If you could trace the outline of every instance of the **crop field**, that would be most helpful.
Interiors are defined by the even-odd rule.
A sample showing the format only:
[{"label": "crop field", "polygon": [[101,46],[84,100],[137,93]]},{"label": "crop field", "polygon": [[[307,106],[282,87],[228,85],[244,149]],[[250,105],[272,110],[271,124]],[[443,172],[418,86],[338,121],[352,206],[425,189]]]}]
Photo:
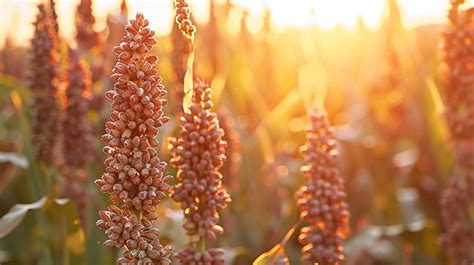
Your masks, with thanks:
[{"label": "crop field", "polygon": [[0,264],[13,265],[35,264],[88,265],[126,264],[135,265],[280,265],[297,264],[348,265],[474,265],[474,1],[462,0],[299,0],[291,1],[263,0],[0,0]]}]

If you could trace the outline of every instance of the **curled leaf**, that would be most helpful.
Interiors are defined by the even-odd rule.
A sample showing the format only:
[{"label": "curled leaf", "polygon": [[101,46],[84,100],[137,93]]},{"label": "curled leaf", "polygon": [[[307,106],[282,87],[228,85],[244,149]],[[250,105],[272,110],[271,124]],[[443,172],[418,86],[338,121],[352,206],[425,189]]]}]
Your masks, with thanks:
[{"label": "curled leaf", "polygon": [[23,155],[15,153],[8,153],[0,152],[0,163],[5,162],[9,162],[15,165],[25,169],[28,167],[28,163],[27,158]]},{"label": "curled leaf", "polygon": [[295,232],[300,222],[295,223],[286,234],[282,241],[276,245],[270,250],[260,255],[253,263],[253,265],[290,265],[289,260],[284,249],[286,244]]},{"label": "curled leaf", "polygon": [[290,265],[289,260],[285,252],[284,247],[280,242],[279,244],[275,245],[272,249],[260,255],[253,263],[253,265]]},{"label": "curled leaf", "polygon": [[[45,196],[37,201],[29,204],[17,204],[12,207],[8,213],[3,216],[0,220],[0,238],[4,238],[6,236],[16,228],[22,221],[26,215],[29,210],[33,210],[40,209],[47,204],[47,202],[52,200]],[[66,199],[54,199],[54,204],[63,205],[65,204],[70,200]]]}]

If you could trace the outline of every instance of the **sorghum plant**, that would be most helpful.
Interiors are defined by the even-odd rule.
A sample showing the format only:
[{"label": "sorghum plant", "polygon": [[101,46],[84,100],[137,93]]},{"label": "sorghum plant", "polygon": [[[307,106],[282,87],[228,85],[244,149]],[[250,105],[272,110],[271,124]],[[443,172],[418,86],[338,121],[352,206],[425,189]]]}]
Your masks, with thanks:
[{"label": "sorghum plant", "polygon": [[33,141],[35,146],[37,159],[47,164],[54,163],[54,151],[55,153],[59,124],[59,108],[56,96],[58,92],[58,60],[59,54],[58,49],[59,41],[56,35],[53,22],[50,14],[43,4],[38,4],[38,13],[34,22],[35,30],[34,36],[31,42],[32,47],[31,54],[31,62],[30,85],[33,96],[34,113],[35,121],[33,127]]},{"label": "sorghum plant", "polygon": [[175,0],[174,2],[175,6],[176,18],[176,24],[177,22],[179,28],[185,36],[189,39],[193,39],[196,31],[196,29],[192,22],[191,17],[191,11],[189,7],[189,5],[186,0]]},{"label": "sorghum plant", "polygon": [[448,16],[449,24],[447,29],[444,34],[444,59],[445,67],[444,92],[446,111],[446,115],[449,127],[454,137],[473,137],[474,131],[474,96],[472,96],[472,88],[474,85],[474,69],[470,63],[473,59],[474,55],[472,48],[471,42],[473,38],[471,33],[474,28],[474,10],[461,11],[460,6],[466,1],[462,0],[452,0]]},{"label": "sorghum plant", "polygon": [[109,33],[105,41],[104,46],[104,72],[110,72],[113,67],[115,63],[115,56],[112,50],[116,43],[119,43],[122,36],[122,30],[128,22],[128,8],[126,0],[122,0],[119,13],[115,14],[108,14],[107,19],[107,27]]},{"label": "sorghum plant", "polygon": [[384,21],[383,28],[384,36],[383,43],[385,49],[379,75],[371,87],[369,93],[369,107],[371,118],[378,131],[390,140],[397,140],[405,133],[402,127],[407,126],[406,108],[407,94],[404,84],[404,79],[402,66],[399,55],[397,51],[397,41],[400,36],[400,31],[402,28],[400,17],[400,12],[396,1],[390,0],[387,3],[389,11],[389,17]]},{"label": "sorghum plant", "polygon": [[24,63],[28,57],[28,52],[26,52],[22,49],[16,47],[12,39],[12,35],[8,34],[5,39],[3,47],[0,53],[0,72],[14,77],[20,80],[25,80],[28,73],[24,67]]},{"label": "sorghum plant", "polygon": [[444,227],[447,231],[440,237],[440,242],[449,256],[453,264],[468,265],[474,260],[474,230],[472,221],[469,214],[469,208],[472,203],[472,198],[474,198],[474,176],[473,171],[465,173],[459,172],[451,177],[447,188],[443,193],[441,199],[441,214]]},{"label": "sorghum plant", "polygon": [[55,8],[56,6],[56,4],[54,0],[50,0],[50,6],[52,18],[53,23],[55,32],[59,37],[59,29],[58,18],[57,13]]},{"label": "sorghum plant", "polygon": [[469,214],[472,204],[472,198],[474,194],[474,145],[474,95],[472,89],[474,85],[474,70],[472,63],[474,52],[472,48],[474,24],[474,9],[461,10],[461,6],[466,1],[462,0],[452,0],[448,16],[449,22],[448,28],[444,35],[444,60],[445,64],[444,95],[447,122],[451,132],[454,147],[456,163],[454,173],[446,189],[443,193],[441,201],[441,218],[446,232],[441,236],[440,242],[453,264],[468,264],[474,260],[474,226]]},{"label": "sorghum plant", "polygon": [[91,73],[84,61],[80,60],[77,51],[70,48],[69,53],[68,85],[66,91],[66,99],[65,116],[63,122],[63,155],[65,170],[66,182],[64,186],[66,195],[74,201],[81,217],[81,221],[85,224],[85,210],[88,195],[84,186],[87,179],[87,175],[83,169],[92,158],[93,150],[91,127],[87,117],[91,94]]},{"label": "sorghum plant", "polygon": [[301,173],[308,177],[307,183],[296,192],[297,202],[301,211],[300,218],[309,225],[302,228],[298,240],[302,245],[302,262],[325,264],[341,264],[344,259],[343,250],[343,240],[347,238],[350,232],[348,223],[350,215],[346,201],[346,195],[344,185],[344,180],[334,165],[337,159],[336,142],[333,135],[334,129],[330,126],[326,116],[314,108],[310,115],[310,125],[307,131],[307,143],[300,149],[306,163],[301,168]]},{"label": "sorghum plant", "polygon": [[183,226],[189,238],[189,244],[176,255],[181,264],[223,264],[223,258],[224,250],[219,248],[205,248],[206,239],[215,240],[217,236],[223,233],[223,228],[218,225],[219,219],[219,210],[224,209],[231,200],[229,195],[222,184],[223,175],[219,172],[225,161],[225,150],[227,143],[223,140],[224,132],[220,127],[216,114],[211,111],[213,105],[211,101],[211,89],[205,84],[199,81],[193,86],[192,102],[189,113],[184,113],[180,120],[181,131],[179,137],[170,139],[172,157],[171,165],[178,169],[177,178],[179,182],[172,190],[172,198],[181,205],[185,218]]},{"label": "sorghum plant", "polygon": [[83,168],[91,158],[92,148],[91,126],[87,118],[87,114],[92,90],[91,85],[91,73],[86,63],[82,60],[80,60],[78,52],[70,48],[69,53],[68,86],[66,92],[66,97],[65,118],[63,122],[64,136],[64,141],[63,145],[64,151],[64,161],[67,166],[74,168]]},{"label": "sorghum plant", "polygon": [[167,183],[172,177],[164,174],[166,163],[160,160],[155,149],[158,145],[156,138],[159,127],[169,121],[168,117],[164,116],[163,108],[168,102],[163,97],[167,94],[155,69],[158,58],[147,54],[157,42],[153,37],[155,32],[148,28],[149,22],[142,14],[138,13],[125,28],[126,34],[119,46],[114,47],[114,53],[119,56],[111,77],[114,87],[106,93],[106,97],[112,101],[110,120],[106,122],[106,134],[102,136],[102,140],[108,145],[103,150],[108,157],[105,161],[106,171],[96,182],[102,192],[107,193],[114,204],[108,207],[108,211],[99,211],[100,217],[96,225],[105,232],[109,239],[103,244],[110,247],[125,248],[124,252],[117,262],[119,264],[171,264],[169,257],[172,247],[161,245],[159,238],[160,231],[152,224],[158,219],[157,208],[164,198],[170,187]]},{"label": "sorghum plant", "polygon": [[95,18],[92,13],[92,0],[81,0],[77,7],[75,20],[76,26],[76,40],[78,44],[80,49],[87,50],[96,46],[100,43],[99,33],[94,30]]},{"label": "sorghum plant", "polygon": [[76,41],[81,54],[88,54],[90,59],[88,61],[92,74],[92,78],[93,84],[103,76],[105,64],[104,59],[105,55],[101,51],[103,47],[99,32],[94,31],[95,18],[92,12],[92,0],[81,0],[79,5],[77,7],[75,20],[76,28]]},{"label": "sorghum plant", "polygon": [[406,93],[403,86],[402,71],[399,59],[397,53],[390,37],[387,37],[386,47],[388,48],[385,57],[384,67],[381,74],[372,87],[370,91],[370,111],[374,124],[378,130],[391,139],[395,139],[399,138],[403,132],[402,128],[404,127],[405,117],[405,107],[404,102]]}]

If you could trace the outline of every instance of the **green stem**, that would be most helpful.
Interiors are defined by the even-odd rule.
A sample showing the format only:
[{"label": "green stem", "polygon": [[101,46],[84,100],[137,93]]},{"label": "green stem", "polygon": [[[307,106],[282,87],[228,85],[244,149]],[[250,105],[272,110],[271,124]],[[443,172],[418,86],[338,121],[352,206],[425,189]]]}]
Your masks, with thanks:
[{"label": "green stem", "polygon": [[[65,218],[65,214],[64,210],[62,210],[61,220],[62,228],[62,241],[64,242],[63,249],[63,263],[64,265],[68,265],[70,264],[70,260],[69,253],[67,247],[68,246],[64,243],[67,241],[67,223]],[[61,208],[63,209],[65,208]]]},{"label": "green stem", "polygon": [[199,241],[197,245],[199,251],[201,252],[205,252],[206,250],[205,238],[202,237]]}]

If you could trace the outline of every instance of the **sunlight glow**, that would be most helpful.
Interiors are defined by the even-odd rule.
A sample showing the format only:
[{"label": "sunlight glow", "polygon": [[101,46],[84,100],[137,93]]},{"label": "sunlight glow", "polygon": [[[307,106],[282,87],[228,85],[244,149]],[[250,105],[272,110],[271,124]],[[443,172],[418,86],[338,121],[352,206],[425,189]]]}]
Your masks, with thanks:
[{"label": "sunlight glow", "polygon": [[[232,0],[233,4],[248,11],[249,15],[247,23],[250,31],[257,32],[262,25],[261,17],[267,7],[272,12],[272,23],[279,29],[289,27],[312,27],[317,26],[325,29],[329,29],[339,25],[352,29],[356,26],[360,17],[370,29],[377,29],[381,23],[381,19],[386,13],[386,0],[333,0],[329,1],[301,0],[284,1],[276,0]],[[13,41],[21,45],[28,42],[33,32],[30,22],[34,21],[36,9],[33,4],[41,2],[40,0],[24,0],[18,1],[0,0],[1,9],[0,46],[2,46],[7,34],[17,32],[22,34],[13,34]],[[398,0],[403,23],[406,28],[410,28],[429,23],[442,23],[446,21],[446,14],[449,4],[448,0]],[[128,0],[129,8],[131,15],[139,11],[144,13],[150,19],[151,25],[161,35],[169,34],[173,19],[173,0]],[[79,0],[56,0],[63,35],[68,39],[72,39],[75,31],[73,22],[75,9]],[[94,2],[94,13],[98,20],[97,29],[102,31],[105,27],[105,18],[109,12],[117,12],[120,0],[101,0]],[[190,0],[193,12],[198,22],[205,23],[209,17],[208,6],[210,0]],[[469,4],[474,4],[474,0],[467,0]],[[215,0],[222,3],[226,0]]]},{"label": "sunlight glow", "polygon": [[[238,5],[249,10],[259,16],[263,13],[263,11],[267,6],[272,12],[273,23],[278,27],[305,27],[317,25],[324,29],[329,29],[339,25],[349,28],[355,28],[358,20],[360,17],[368,27],[376,30],[381,23],[381,18],[385,15],[387,11],[385,7],[387,0],[337,0],[325,1],[303,0],[284,1],[272,0],[254,1],[256,0],[234,0],[233,2]],[[434,23],[443,23],[449,6],[449,1],[445,0],[397,0],[400,10],[404,27],[408,28],[412,28],[421,24]],[[474,3],[474,0],[468,0],[467,3]]]}]

